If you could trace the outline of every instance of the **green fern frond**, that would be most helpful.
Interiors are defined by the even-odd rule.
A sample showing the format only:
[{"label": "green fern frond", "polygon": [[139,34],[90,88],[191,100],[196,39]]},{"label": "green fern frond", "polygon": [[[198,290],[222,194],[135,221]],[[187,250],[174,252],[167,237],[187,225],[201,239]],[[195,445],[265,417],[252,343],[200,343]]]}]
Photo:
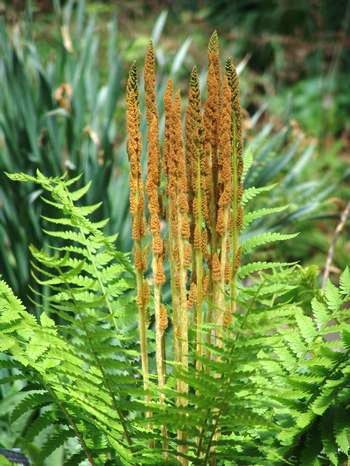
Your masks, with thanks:
[{"label": "green fern frond", "polygon": [[249,237],[246,239],[242,239],[241,244],[242,244],[243,252],[246,254],[251,253],[255,249],[264,245],[274,242],[279,241],[283,241],[294,238],[298,234],[284,234],[276,232],[264,232],[251,237]]},{"label": "green fern frond", "polygon": [[297,324],[299,328],[300,332],[301,335],[308,344],[312,344],[317,336],[318,334],[317,330],[313,321],[310,317],[306,316],[300,308],[298,308],[297,307],[295,316]]},{"label": "green fern frond", "polygon": [[35,409],[44,407],[51,403],[52,403],[52,398],[47,392],[43,392],[38,393],[32,392],[28,394],[25,398],[21,400],[21,402],[17,404],[11,414],[11,422],[15,422],[19,417],[35,408]]},{"label": "green fern frond", "polygon": [[350,272],[348,267],[347,266],[340,276],[339,283],[339,285],[341,293],[342,293],[349,296],[350,294]]},{"label": "green fern frond", "polygon": [[243,228],[245,229],[253,222],[268,215],[281,212],[287,209],[289,205],[284,205],[286,206],[282,206],[270,208],[263,208],[250,212],[247,213],[244,217],[244,221]]},{"label": "green fern frond", "polygon": [[[94,464],[103,464],[107,456],[99,452],[99,446],[93,440],[91,432],[97,429],[103,437],[103,444],[113,447],[125,464],[131,464],[131,456],[125,443],[131,442],[129,427],[123,411],[137,409],[141,415],[145,409],[143,405],[127,401],[130,396],[142,396],[143,392],[138,375],[139,371],[133,368],[134,353],[115,341],[125,342],[124,327],[120,319],[117,326],[115,320],[120,308],[118,299],[130,289],[132,282],[123,278],[127,272],[126,259],[114,250],[113,242],[116,236],[106,237],[101,230],[106,222],[92,223],[86,216],[89,210],[78,207],[74,204],[87,192],[86,188],[70,193],[63,178],[47,179],[38,174],[36,178],[24,176],[18,178],[37,183],[52,194],[54,206],[62,212],[65,217],[47,218],[51,223],[69,228],[64,231],[50,230],[49,235],[58,237],[67,243],[61,248],[57,247],[49,252],[39,251],[32,247],[32,254],[35,260],[33,276],[50,290],[47,300],[51,316],[64,317],[77,324],[69,327],[64,325],[57,326],[54,320],[45,313],[41,314],[40,323],[27,313],[5,284],[0,283],[0,301],[3,305],[0,321],[3,328],[0,338],[1,348],[10,351],[15,359],[36,371],[42,383],[43,393],[29,395],[16,407],[12,415],[14,419],[32,409],[39,409],[47,403],[55,405],[62,413],[61,423],[70,429],[57,429],[47,441],[42,455],[48,455],[73,435],[79,439],[86,458],[94,457]],[[43,421],[38,422],[28,435],[31,439],[45,426]],[[104,322],[103,326],[95,327],[98,321]]]},{"label": "green fern frond", "polygon": [[256,272],[259,272],[264,270],[275,269],[286,267],[287,267],[294,264],[289,263],[275,262],[250,262],[250,263],[243,265],[239,268],[238,274],[239,278],[243,279],[244,278],[252,275]]},{"label": "green fern frond", "polygon": [[322,328],[328,325],[328,323],[331,319],[331,314],[328,310],[325,304],[322,303],[315,298],[314,297],[311,303],[311,304],[313,312],[313,316],[319,328]]},{"label": "green fern frond", "polygon": [[342,296],[341,296],[339,291],[331,281],[328,281],[324,289],[325,291],[325,298],[329,308],[334,312],[338,311],[342,303]]},{"label": "green fern frond", "polygon": [[339,406],[336,410],[334,414],[334,420],[333,429],[336,443],[342,452],[349,457],[350,453],[350,446],[349,437],[350,433],[349,424],[349,410],[343,406]]},{"label": "green fern frond", "polygon": [[253,150],[251,145],[247,147],[243,154],[243,172],[242,174],[243,180],[245,179],[253,163],[254,158],[253,155]]},{"label": "green fern frond", "polygon": [[245,190],[243,194],[242,200],[242,204],[244,205],[251,200],[255,198],[255,197],[263,192],[267,192],[272,190],[276,185],[276,184],[277,183],[273,184],[257,188],[253,187],[251,187]]},{"label": "green fern frond", "polygon": [[59,429],[54,433],[48,436],[44,444],[40,450],[40,456],[43,461],[51,455],[55,450],[61,446],[64,446],[65,442],[70,438],[74,437],[75,435],[73,431],[63,429]]},{"label": "green fern frond", "polygon": [[27,430],[25,438],[27,442],[33,442],[36,437],[49,427],[51,427],[54,423],[53,417],[51,416],[49,411],[45,410],[33,421],[32,421]]},{"label": "green fern frond", "polygon": [[333,466],[334,465],[338,465],[339,461],[338,462],[337,447],[333,430],[333,413],[331,412],[322,417],[321,428],[321,439],[325,454]]}]

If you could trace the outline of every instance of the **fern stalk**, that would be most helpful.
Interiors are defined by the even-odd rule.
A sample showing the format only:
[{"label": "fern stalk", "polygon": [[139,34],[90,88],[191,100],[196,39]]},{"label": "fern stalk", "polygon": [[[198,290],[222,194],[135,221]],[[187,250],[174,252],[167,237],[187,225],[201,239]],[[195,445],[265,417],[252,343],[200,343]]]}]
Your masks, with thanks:
[{"label": "fern stalk", "polygon": [[[150,43],[147,51],[144,70],[145,82],[146,113],[148,129],[148,155],[146,189],[150,214],[150,229],[152,237],[152,250],[153,256],[152,263],[152,267],[154,279],[154,307],[156,323],[156,358],[159,388],[163,389],[165,383],[164,338],[163,339],[167,321],[166,310],[162,302],[161,286],[165,281],[165,275],[163,267],[163,259],[164,249],[160,229],[160,211],[158,191],[160,181],[159,164],[159,139],[158,114],[156,106],[154,53],[152,43]],[[162,403],[165,398],[161,395]]]},{"label": "fern stalk", "polygon": [[[178,353],[178,361],[184,369],[188,370],[188,353],[189,349],[188,338],[188,313],[187,290],[187,269],[191,264],[191,253],[189,241],[190,235],[190,227],[188,215],[189,210],[187,192],[186,164],[184,150],[182,140],[181,117],[181,104],[180,95],[177,91],[174,102],[171,107],[171,126],[169,150],[166,153],[167,158],[166,162],[168,183],[168,216],[170,223],[169,228],[170,240],[172,244],[172,253],[175,266],[170,270],[173,275],[172,281],[179,290],[178,295],[176,314],[177,325],[174,329],[175,333],[176,345]],[[181,380],[177,385],[180,394],[188,394],[188,385]],[[187,398],[179,396],[177,399],[177,405],[184,407],[187,405]],[[185,441],[185,434],[179,429],[177,436],[180,441]],[[186,448],[179,445],[179,451],[186,453]],[[182,464],[188,464],[182,458]]]},{"label": "fern stalk", "polygon": [[[207,79],[208,97],[205,105],[204,112],[205,144],[206,160],[206,190],[208,210],[207,221],[210,237],[210,248],[209,275],[208,308],[207,323],[212,323],[214,315],[217,312],[213,309],[218,293],[218,281],[213,278],[213,264],[216,259],[214,256],[218,251],[219,244],[216,226],[217,222],[218,207],[217,203],[218,195],[218,148],[220,128],[221,84],[218,35],[215,30],[209,40],[208,51],[208,75]],[[208,332],[208,343],[211,343],[211,332]],[[208,357],[210,352],[207,350]]]},{"label": "fern stalk", "polygon": [[[177,238],[178,264],[177,276],[180,290],[180,300],[179,319],[181,339],[180,343],[181,349],[181,361],[184,368],[188,368],[188,323],[187,284],[187,269],[191,264],[191,255],[188,249],[189,245],[188,241],[190,236],[190,231],[188,215],[189,209],[187,195],[187,188],[185,159],[182,141],[180,97],[179,91],[177,92],[175,98],[173,109],[173,162],[171,167],[173,180],[173,186],[175,189],[175,196],[171,196],[172,208],[176,214],[173,218],[173,230],[176,228]],[[188,388],[185,384],[182,391],[187,392]],[[182,403],[184,406],[185,400]]]},{"label": "fern stalk", "polygon": [[[177,283],[175,258],[176,254],[176,235],[173,230],[172,225],[172,219],[175,214],[174,211],[175,207],[172,202],[170,202],[171,193],[174,188],[171,181],[170,170],[171,170],[172,132],[172,122],[173,118],[172,107],[173,82],[169,79],[164,96],[164,105],[165,121],[163,154],[164,162],[166,189],[166,193],[168,200],[166,212],[167,220],[169,226],[168,233],[168,250],[170,269],[170,278],[172,298],[172,304],[173,338],[175,361],[180,364],[181,360],[180,351],[180,343],[179,339],[180,335],[179,322],[179,312],[180,300]],[[177,405],[181,402],[178,398]],[[178,387],[179,389],[179,384],[177,380]]]},{"label": "fern stalk", "polygon": [[[158,119],[155,84],[155,62],[152,44],[148,47],[145,63],[145,86],[146,116],[148,131],[148,153],[146,189],[150,214],[150,230],[152,234],[152,265],[154,280],[154,306],[156,325],[156,361],[159,388],[165,384],[163,335],[165,328],[161,328],[161,319],[167,321],[166,311],[161,302],[161,287],[164,282],[163,261],[164,248],[160,233],[160,179],[159,166],[164,167],[166,206],[166,215],[168,223],[168,258],[170,262],[170,271],[175,360],[186,372],[189,368],[189,309],[194,307],[195,337],[195,367],[198,374],[202,369],[203,343],[202,323],[215,323],[216,345],[222,349],[225,326],[229,326],[236,308],[236,274],[240,263],[239,233],[242,223],[242,151],[238,80],[236,72],[231,62],[226,62],[226,75],[223,83],[220,74],[219,50],[217,34],[213,33],[208,48],[208,97],[203,116],[201,110],[198,72],[195,67],[191,72],[186,117],[186,153],[182,144],[180,96],[177,92],[173,103],[173,84],[169,80],[164,97],[165,126],[162,164],[160,158]],[[131,212],[133,216],[133,231],[136,222],[143,223],[134,216],[140,211],[132,202],[134,190],[135,204],[138,195],[144,201],[141,193],[140,149],[137,154],[137,171],[130,176],[131,190]],[[176,379],[176,405],[184,409],[188,404],[189,384],[186,380]],[[135,269],[140,282],[146,269],[143,261],[138,259],[137,251],[142,249],[142,231],[135,235]],[[177,432],[179,460],[183,465],[188,463],[183,456],[187,451],[185,432],[178,428]],[[231,303],[227,307],[224,287],[231,282]],[[187,287],[187,276],[189,267],[192,271],[189,291]],[[207,300],[208,308],[204,322],[204,305]],[[212,343],[209,331],[208,343]],[[203,425],[198,428],[203,433]],[[216,431],[215,438],[220,434]],[[140,189],[136,192],[134,186]]]},{"label": "fern stalk", "polygon": [[[188,138],[189,136],[188,146],[190,150],[188,158],[192,159],[190,165],[191,171],[192,190],[194,194],[193,201],[194,232],[193,233],[194,263],[196,289],[195,310],[196,344],[196,353],[199,358],[202,354],[202,325],[203,283],[203,247],[207,247],[203,230],[203,223],[204,219],[203,212],[203,204],[205,204],[203,171],[204,165],[203,161],[204,155],[203,141],[204,131],[202,117],[200,109],[200,102],[199,79],[197,69],[194,67],[191,74],[188,102],[189,127]],[[198,358],[195,365],[200,369],[201,364]]]},{"label": "fern stalk", "polygon": [[225,62],[225,69],[228,82],[231,90],[232,114],[232,173],[233,183],[232,206],[232,238],[233,256],[231,268],[231,317],[226,317],[230,320],[233,316],[236,310],[237,281],[237,273],[240,263],[241,250],[239,246],[239,235],[243,222],[243,208],[241,204],[243,195],[243,184],[242,180],[243,170],[243,155],[242,132],[239,81],[237,72],[230,59]]},{"label": "fern stalk", "polygon": [[[229,324],[229,315],[224,311],[225,302],[224,291],[225,283],[229,277],[229,263],[230,241],[230,227],[232,192],[231,159],[232,150],[231,141],[231,115],[232,111],[231,106],[231,92],[225,75],[223,94],[223,104],[221,114],[221,130],[219,144],[219,157],[218,184],[220,188],[219,195],[219,203],[216,230],[220,238],[220,271],[219,292],[217,304],[218,315],[217,322],[219,334],[225,326]],[[218,342],[222,347],[222,342]]]},{"label": "fern stalk", "polygon": [[[156,362],[158,378],[158,383],[160,390],[164,389],[166,373],[164,355],[165,357],[165,346],[164,333],[167,326],[167,312],[162,300],[161,288],[166,279],[163,267],[163,256],[164,252],[163,241],[161,238],[160,224],[159,187],[160,181],[159,164],[160,153],[159,142],[159,135],[158,116],[156,98],[155,57],[152,42],[150,42],[146,55],[144,71],[146,107],[146,115],[148,130],[148,168],[146,186],[150,216],[150,229],[152,236],[152,266],[154,281],[154,304],[156,339]],[[163,449],[167,450],[167,438],[166,427],[162,425],[162,429],[164,440]],[[160,398],[161,404],[164,404],[164,395],[161,391]]]},{"label": "fern stalk", "polygon": [[168,246],[170,266],[170,275],[172,294],[173,313],[174,341],[175,353],[177,362],[181,362],[181,348],[179,340],[180,330],[180,323],[179,319],[180,307],[180,296],[177,277],[176,259],[177,247],[177,234],[176,211],[176,197],[174,198],[176,192],[175,181],[173,174],[175,169],[174,167],[173,146],[174,142],[173,127],[173,83],[169,79],[164,97],[165,124],[164,141],[164,152],[163,152],[165,171],[166,185],[166,194],[168,199],[166,213],[169,226],[168,233]]},{"label": "fern stalk", "polygon": [[[146,269],[146,262],[145,251],[143,247],[143,238],[145,234],[144,207],[144,200],[141,163],[141,144],[140,121],[138,102],[138,95],[136,67],[134,63],[130,69],[127,87],[127,116],[128,138],[128,153],[130,164],[130,211],[132,215],[132,237],[135,246],[134,253],[134,258],[137,288],[137,301],[139,313],[139,322],[140,340],[142,369],[144,386],[145,390],[149,390],[149,372],[148,353],[147,330],[148,323],[147,312],[149,297],[149,292],[148,285],[144,277],[144,273]],[[150,402],[150,397],[146,395],[145,400]],[[147,411],[146,415],[150,417],[151,413]]]},{"label": "fern stalk", "polygon": [[[166,193],[168,198],[167,209],[167,218],[169,226],[168,237],[168,245],[170,268],[170,276],[172,296],[173,320],[173,336],[175,359],[176,363],[188,365],[188,306],[186,288],[185,248],[181,233],[185,219],[182,214],[186,214],[188,207],[186,196],[187,186],[186,169],[181,139],[180,95],[177,95],[175,105],[172,98],[173,84],[169,79],[164,97],[165,124],[164,143],[164,155],[166,182]],[[176,406],[183,406],[187,401],[180,395],[187,392],[187,385],[177,378],[176,383],[177,393]],[[186,438],[184,431],[177,429],[177,438],[179,442],[184,442]],[[181,202],[178,195],[179,186],[184,189]],[[179,445],[177,451],[185,453],[187,449]],[[180,155],[180,163],[178,168],[176,156]],[[189,235],[189,224],[187,230],[184,234]],[[179,459],[183,464],[187,464],[184,459]],[[179,170],[182,176],[178,179]]]}]

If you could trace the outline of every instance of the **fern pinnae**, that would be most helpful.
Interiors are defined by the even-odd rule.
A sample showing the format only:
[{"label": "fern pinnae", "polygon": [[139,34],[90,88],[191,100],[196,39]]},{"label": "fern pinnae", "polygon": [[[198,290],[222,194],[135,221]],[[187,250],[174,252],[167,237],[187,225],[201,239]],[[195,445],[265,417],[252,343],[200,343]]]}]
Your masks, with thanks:
[{"label": "fern pinnae", "polygon": [[[132,445],[132,441],[130,436],[121,410],[116,401],[115,396],[110,384],[109,378],[110,377],[106,376],[103,364],[101,364],[99,356],[94,346],[91,341],[91,336],[89,331],[85,325],[84,320],[80,316],[79,309],[76,303],[75,295],[72,292],[69,285],[66,281],[65,284],[66,288],[71,297],[72,301],[77,308],[77,314],[82,325],[82,328],[85,332],[90,349],[90,354],[92,354],[97,365],[101,373],[103,381],[111,397],[114,409],[115,409],[120,419],[123,429],[124,433],[129,445]],[[58,269],[61,278],[65,276],[60,269]],[[104,293],[104,301],[106,301],[106,296]],[[93,261],[93,257],[91,255],[90,259]],[[113,312],[109,309],[111,314]],[[96,267],[94,271],[97,271]]]},{"label": "fern pinnae", "polygon": [[97,466],[95,462],[91,452],[88,447],[76,424],[76,423],[65,407],[61,400],[57,397],[53,390],[48,387],[47,388],[47,389],[51,394],[53,398],[67,419],[69,424],[71,425],[86,455],[86,457],[91,465],[92,466]]},{"label": "fern pinnae", "polygon": [[272,214],[281,212],[287,209],[289,205],[285,205],[285,206],[274,207],[270,208],[263,208],[252,211],[244,215],[244,220],[243,227],[244,231],[252,222],[255,222],[267,215],[271,215]]},{"label": "fern pinnae", "polygon": [[[44,261],[45,265],[56,268],[60,275],[60,283],[64,284],[71,299],[77,309],[77,315],[80,315],[79,310],[79,305],[76,301],[77,292],[73,292],[73,290],[68,283],[71,283],[73,277],[77,275],[81,269],[78,265],[78,269],[72,271],[64,272],[60,269],[61,265],[67,266],[67,260],[63,258],[63,261],[59,259],[52,260],[52,258],[46,257],[42,253],[38,255],[37,259]],[[88,251],[88,257],[92,266],[91,270],[96,278],[96,283],[102,294],[101,298],[112,316],[113,312],[110,306],[110,301],[107,296],[104,283],[94,259],[94,255],[90,249],[91,236],[88,240],[84,231],[80,231],[84,241],[85,245]],[[125,437],[131,442],[126,426],[123,420],[123,416],[115,400],[113,390],[109,387],[108,380],[108,376],[106,376],[92,345],[90,345],[90,353],[95,355],[95,360],[100,368],[104,379],[104,382],[109,390],[116,412],[118,412],[121,419],[121,423],[125,430]],[[90,342],[89,331],[84,325],[84,318],[82,321],[82,328],[85,332],[88,340]],[[69,193],[65,192],[66,197],[69,199]]]},{"label": "fern pinnae", "polygon": [[258,261],[256,262],[251,262],[247,264],[241,265],[239,270],[238,273],[238,278],[243,279],[255,273],[266,270],[272,270],[276,269],[291,266],[295,264],[293,263],[271,262]]},{"label": "fern pinnae", "polygon": [[[87,328],[84,324],[84,319],[81,319],[82,325],[85,331],[87,338],[88,343],[90,347],[91,354],[93,354],[98,367],[101,372],[103,380],[110,394],[111,398],[113,402],[113,406],[117,413],[121,423],[127,440],[129,445],[132,446],[132,441],[125,422],[124,416],[121,409],[117,404],[108,376],[106,376],[105,371],[103,364],[101,364],[100,359],[91,341],[91,337]],[[114,318],[112,310],[110,306],[110,302],[106,296],[104,288],[100,289],[103,292],[104,300],[108,302],[108,307],[109,311],[113,318]],[[75,297],[73,293],[71,293],[71,297],[73,302],[75,303]],[[67,289],[71,292],[71,288],[66,284]],[[90,258],[93,260],[92,256],[89,250]],[[101,279],[99,279],[100,286],[104,284],[101,283]],[[97,273],[97,270],[95,266],[95,273]],[[114,320],[115,328],[117,328],[116,324]]]},{"label": "fern pinnae", "polygon": [[276,185],[277,187],[277,183],[276,183],[265,186],[259,187],[260,188],[252,187],[246,188],[244,191],[242,199],[242,205],[244,206],[245,204],[253,199],[260,194],[264,192],[268,192],[272,190]]},{"label": "fern pinnae", "polygon": [[[223,413],[223,407],[222,404],[219,408],[215,409],[215,407],[207,410],[207,418],[205,423],[203,423],[207,428],[210,433],[205,450],[204,447],[204,437],[206,433],[206,429],[202,429],[199,439],[197,453],[198,457],[202,457],[202,452],[204,456],[204,464],[208,464],[213,442],[217,438],[220,431],[219,425],[219,421]],[[222,394],[221,396],[222,400],[226,400],[229,393],[230,387],[232,381],[230,372],[222,372],[220,378],[222,390]],[[263,287],[264,281],[261,281],[253,296],[252,296],[248,305],[241,324],[241,328],[244,326],[253,308],[255,302],[259,295],[260,289]],[[234,336],[228,335],[225,337],[230,339],[230,346],[225,351],[225,358],[230,359],[234,353],[236,345],[241,337],[242,333],[241,331],[237,331]]]},{"label": "fern pinnae", "polygon": [[21,416],[30,409],[36,407],[43,407],[48,405],[52,400],[52,398],[48,392],[43,390],[38,391],[32,391],[21,400],[14,408],[11,413],[11,423],[13,423]]},{"label": "fern pinnae", "polygon": [[269,243],[279,241],[283,241],[294,238],[298,235],[297,233],[293,234],[284,234],[277,232],[264,232],[262,233],[258,233],[255,235],[250,236],[246,238],[242,237],[241,243],[243,251],[246,254],[250,253],[256,248]]},{"label": "fern pinnae", "polygon": [[38,417],[32,421],[28,427],[28,428],[24,435],[27,441],[32,442],[42,431],[46,429],[52,424],[52,419],[46,414],[48,413],[40,413]]}]

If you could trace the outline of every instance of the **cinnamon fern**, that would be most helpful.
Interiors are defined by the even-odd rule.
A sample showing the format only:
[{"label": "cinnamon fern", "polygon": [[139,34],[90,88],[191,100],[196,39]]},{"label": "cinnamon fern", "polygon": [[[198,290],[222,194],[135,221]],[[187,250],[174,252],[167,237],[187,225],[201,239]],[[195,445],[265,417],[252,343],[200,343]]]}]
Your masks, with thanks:
[{"label": "cinnamon fern", "polygon": [[[324,291],[316,288],[314,271],[294,264],[249,261],[255,248],[294,237],[277,231],[251,231],[247,228],[267,215],[282,211],[285,207],[263,207],[250,212],[248,203],[261,193],[274,189],[272,185],[244,188],[245,181],[253,169],[251,156],[243,146],[238,74],[230,59],[221,68],[217,33],[208,42],[208,90],[205,103],[196,68],[191,72],[184,128],[182,124],[182,97],[169,80],[164,97],[165,126],[163,139],[159,120],[154,49],[149,43],[144,72],[147,139],[142,140],[138,82],[135,64],[131,66],[127,88],[127,112],[130,201],[133,248],[132,256],[115,249],[116,236],[103,233],[108,220],[96,222],[91,217],[101,204],[85,205],[81,202],[90,185],[73,189],[79,178],[49,177],[43,175],[9,174],[10,179],[38,186],[53,215],[45,217],[47,245],[41,250],[31,247],[33,278],[48,291],[41,297],[33,287],[30,299],[43,308],[39,319],[28,312],[4,282],[0,281],[0,349],[6,356],[0,360],[0,368],[7,373],[0,384],[21,383],[22,397],[11,412],[12,423],[24,416],[29,420],[20,444],[38,466],[58,447],[64,447],[64,465],[221,465],[344,464],[349,455],[349,318],[350,275],[347,269],[341,277],[339,289],[329,282]],[[40,451],[34,448],[37,437],[45,437]],[[144,177],[142,154],[147,154],[147,173]],[[164,291],[170,281],[170,300]],[[337,336],[330,342],[329,334]]]}]

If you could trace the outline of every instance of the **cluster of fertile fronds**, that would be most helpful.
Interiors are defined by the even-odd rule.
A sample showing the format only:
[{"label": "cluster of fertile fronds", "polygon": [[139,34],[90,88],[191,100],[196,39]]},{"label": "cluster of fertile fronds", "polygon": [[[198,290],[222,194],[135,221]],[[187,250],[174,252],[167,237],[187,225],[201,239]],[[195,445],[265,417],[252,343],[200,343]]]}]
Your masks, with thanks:
[{"label": "cluster of fertile fronds", "polygon": [[[243,194],[243,147],[239,84],[237,71],[229,58],[226,62],[223,73],[220,67],[218,38],[215,32],[210,39],[208,50],[207,100],[202,111],[198,72],[194,67],[190,79],[184,133],[181,121],[181,99],[179,91],[174,92],[172,80],[168,81],[163,99],[165,122],[163,144],[161,144],[157,103],[155,57],[152,43],[148,46],[144,70],[146,121],[147,125],[147,166],[146,191],[148,202],[148,216],[145,209],[141,175],[142,170],[141,155],[140,118],[138,107],[138,93],[135,66],[131,67],[128,84],[128,148],[130,163],[130,209],[133,219],[133,235],[135,242],[134,258],[137,277],[140,333],[144,386],[149,387],[147,328],[145,304],[146,265],[145,242],[152,244],[153,306],[155,321],[156,364],[160,405],[164,407],[174,397],[176,407],[185,414],[181,417],[178,410],[177,446],[178,458],[185,465],[189,450],[186,444],[189,432],[187,425],[190,406],[200,412],[200,402],[189,402],[193,390],[201,396],[201,373],[221,379],[223,373],[211,368],[210,361],[225,365],[224,344],[237,316],[239,278],[274,266],[267,263],[252,263],[240,269],[241,255],[265,243],[290,238],[277,232],[267,232],[247,238],[241,237],[242,230],[255,220],[274,211],[264,209],[248,214],[243,223],[243,205],[266,188],[250,188]],[[177,367],[190,373],[195,368],[192,378],[181,373],[175,380],[176,392],[166,399],[166,377],[171,374],[167,363],[173,356]],[[162,296],[162,289],[166,280],[163,265],[165,259],[169,263],[171,294],[171,306],[165,307]],[[173,330],[173,352],[165,355],[165,332],[169,319]],[[202,427],[189,437],[197,437],[200,458],[206,429]],[[208,427],[213,436],[208,450],[214,451],[212,443],[218,440],[220,428],[209,422]],[[169,452],[170,445],[167,427],[164,422],[162,429],[164,451]],[[160,422],[152,405],[153,426]],[[160,218],[165,213],[166,222],[162,228]],[[147,216],[148,231],[143,230],[144,220]]]},{"label": "cluster of fertile fronds", "polygon": [[[164,97],[165,128],[162,152],[160,146],[156,92],[155,61],[152,43],[148,48],[144,70],[146,113],[148,133],[148,165],[146,185],[149,211],[149,228],[152,238],[152,266],[154,281],[154,308],[156,327],[156,356],[159,387],[165,386],[164,341],[163,337],[167,315],[162,299],[161,287],[166,280],[163,269],[164,239],[170,267],[170,276],[172,295],[172,321],[174,332],[174,352],[176,361],[187,369],[189,362],[189,325],[192,308],[195,325],[196,368],[201,369],[200,359],[203,354],[202,324],[209,323],[215,327],[216,343],[220,344],[224,328],[231,324],[236,305],[236,276],[240,261],[239,232],[242,226],[242,208],[241,204],[243,191],[242,176],[243,166],[241,124],[241,114],[237,73],[230,60],[227,61],[223,79],[221,75],[217,34],[213,33],[209,43],[208,97],[202,114],[198,72],[195,67],[191,74],[186,115],[186,140],[184,145],[181,121],[181,99],[178,91],[173,99],[173,85],[169,80]],[[148,382],[148,374],[145,309],[145,260],[142,247],[144,210],[141,171],[141,150],[140,129],[135,66],[131,67],[128,84],[128,148],[130,163],[130,210],[133,217],[133,238],[135,242],[135,265],[138,281],[141,347],[145,386]],[[161,238],[159,201],[162,180],[164,180],[166,217],[168,224],[168,238]],[[178,391],[184,394],[188,392],[188,384],[178,382]],[[186,405],[186,399],[178,397],[177,405]],[[231,287],[231,298],[227,299],[225,289]]]}]

